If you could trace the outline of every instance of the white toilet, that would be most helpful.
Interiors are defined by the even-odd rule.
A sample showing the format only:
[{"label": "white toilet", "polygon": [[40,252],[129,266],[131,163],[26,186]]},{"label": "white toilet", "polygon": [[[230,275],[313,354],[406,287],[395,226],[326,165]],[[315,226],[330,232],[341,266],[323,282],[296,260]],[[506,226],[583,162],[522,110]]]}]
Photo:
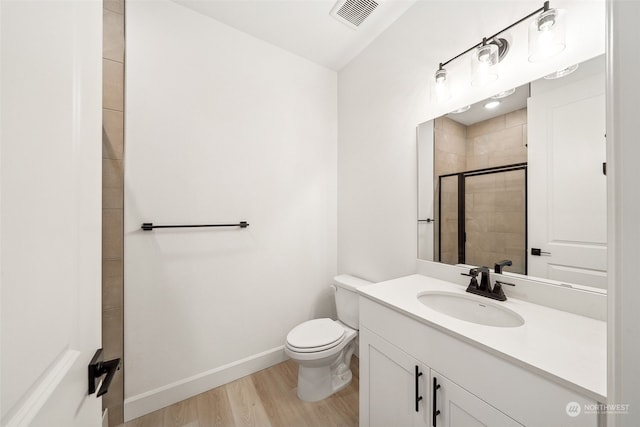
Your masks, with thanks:
[{"label": "white toilet", "polygon": [[358,287],[371,284],[371,282],[348,275],[340,275],[335,277],[333,286],[338,320],[324,318],[307,321],[293,328],[287,336],[285,351],[288,356],[298,362],[299,366],[297,395],[302,400],[310,402],[322,400],[346,387],[352,379],[352,373],[350,369],[350,363],[355,347],[355,341],[359,325],[358,295],[355,290]]}]

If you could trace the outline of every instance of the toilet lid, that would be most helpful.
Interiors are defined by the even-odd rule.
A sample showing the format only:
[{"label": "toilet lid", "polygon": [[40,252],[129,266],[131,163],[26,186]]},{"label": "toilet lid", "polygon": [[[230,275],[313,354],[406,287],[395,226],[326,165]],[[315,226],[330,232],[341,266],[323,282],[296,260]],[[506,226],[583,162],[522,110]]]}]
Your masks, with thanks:
[{"label": "toilet lid", "polygon": [[290,346],[302,349],[308,349],[312,348],[325,347],[335,343],[343,338],[345,332],[344,328],[329,318],[323,318],[307,321],[297,326],[291,330],[287,336],[287,342]]}]

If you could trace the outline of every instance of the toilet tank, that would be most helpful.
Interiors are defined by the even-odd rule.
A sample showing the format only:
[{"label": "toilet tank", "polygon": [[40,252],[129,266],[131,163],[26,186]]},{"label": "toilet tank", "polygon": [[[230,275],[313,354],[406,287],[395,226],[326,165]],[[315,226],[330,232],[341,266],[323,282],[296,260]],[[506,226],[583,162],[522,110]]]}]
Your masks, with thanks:
[{"label": "toilet tank", "polygon": [[358,294],[355,290],[359,287],[371,284],[373,283],[350,275],[343,274],[336,276],[333,280],[335,295],[335,301],[338,320],[354,329],[359,329],[359,315]]}]

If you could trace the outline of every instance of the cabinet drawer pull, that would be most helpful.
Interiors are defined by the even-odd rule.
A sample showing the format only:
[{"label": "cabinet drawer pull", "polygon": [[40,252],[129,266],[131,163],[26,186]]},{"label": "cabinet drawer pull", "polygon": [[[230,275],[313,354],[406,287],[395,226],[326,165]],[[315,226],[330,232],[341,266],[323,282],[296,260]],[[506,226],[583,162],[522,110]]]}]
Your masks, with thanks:
[{"label": "cabinet drawer pull", "polygon": [[437,410],[437,390],[441,387],[439,386],[441,385],[437,384],[437,379],[435,376],[433,379],[433,404],[432,423],[432,427],[436,427],[436,417],[440,414],[440,410]]},{"label": "cabinet drawer pull", "polygon": [[419,377],[423,375],[423,373],[419,371],[419,367],[417,364],[415,367],[415,377],[414,375],[415,381],[415,411],[419,413],[419,403],[423,398],[423,397],[419,395]]}]

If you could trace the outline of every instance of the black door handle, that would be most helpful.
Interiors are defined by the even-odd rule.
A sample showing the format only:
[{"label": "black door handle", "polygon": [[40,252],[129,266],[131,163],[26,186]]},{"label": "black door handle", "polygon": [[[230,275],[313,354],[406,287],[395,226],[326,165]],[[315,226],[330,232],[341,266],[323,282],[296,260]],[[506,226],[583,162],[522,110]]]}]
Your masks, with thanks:
[{"label": "black door handle", "polygon": [[94,355],[88,367],[88,394],[90,395],[96,392],[96,387],[101,377],[106,374],[105,378],[97,393],[96,397],[99,397],[107,393],[110,385],[115,375],[116,371],[120,369],[121,359],[119,358],[106,361],[103,360],[103,349],[98,349]]},{"label": "black door handle", "polygon": [[437,383],[437,379],[435,376],[433,379],[433,394],[432,401],[433,399],[432,426],[436,427],[436,417],[440,414],[440,410],[437,410],[437,391],[441,386]]},{"label": "black door handle", "polygon": [[536,256],[547,255],[551,255],[551,253],[549,252],[543,251],[539,248],[531,248],[531,255]]},{"label": "black door handle", "polygon": [[423,373],[419,371],[419,367],[417,364],[415,367],[415,377],[414,375],[415,381],[415,411],[419,413],[419,403],[423,398],[423,397],[419,395],[419,377],[423,375]]}]

